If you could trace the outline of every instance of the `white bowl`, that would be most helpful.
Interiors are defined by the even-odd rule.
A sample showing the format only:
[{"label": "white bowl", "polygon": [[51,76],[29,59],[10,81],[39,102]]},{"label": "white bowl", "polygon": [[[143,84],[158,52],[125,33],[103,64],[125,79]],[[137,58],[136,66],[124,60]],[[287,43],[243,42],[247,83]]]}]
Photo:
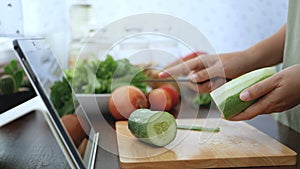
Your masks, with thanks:
[{"label": "white bowl", "polygon": [[111,94],[76,94],[76,96],[79,102],[82,106],[85,112],[89,114],[97,114],[99,113],[104,114],[108,114],[109,112],[109,105],[108,107],[109,99]]}]

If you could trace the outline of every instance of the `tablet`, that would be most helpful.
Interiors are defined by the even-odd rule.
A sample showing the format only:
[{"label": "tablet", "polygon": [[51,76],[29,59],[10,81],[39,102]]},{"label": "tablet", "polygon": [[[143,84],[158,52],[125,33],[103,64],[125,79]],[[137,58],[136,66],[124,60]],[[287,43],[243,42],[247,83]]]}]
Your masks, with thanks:
[{"label": "tablet", "polygon": [[[87,134],[79,145],[75,144],[74,136],[73,138],[72,135],[76,134],[77,130],[71,134],[71,129],[68,129],[66,123],[63,123],[61,118],[58,113],[58,109],[56,108],[51,100],[51,95],[52,87],[56,81],[60,81],[66,77],[56,58],[43,38],[38,38],[34,39],[19,39],[13,41],[14,48],[18,54],[19,59],[38,96],[42,101],[42,107],[45,107],[44,113],[47,121],[52,131],[72,168],[94,168],[94,166],[97,148],[99,135],[92,126],[84,110],[75,97],[73,99],[73,107],[76,111],[74,112],[81,125],[81,129]],[[70,89],[70,94],[74,96],[74,92]]]},{"label": "tablet", "polygon": [[33,90],[29,90],[29,91],[18,92],[4,95],[4,94],[0,95],[0,127],[1,127],[26,114],[33,111],[37,102],[36,94]]},{"label": "tablet", "polygon": [[[3,108],[3,112],[0,112],[0,127],[1,127],[26,114],[31,112],[37,108],[37,104],[38,106],[40,101],[39,97],[35,96],[35,94],[31,94],[33,95],[29,95],[22,100],[18,101],[20,102],[15,102],[14,107],[5,107]],[[0,103],[7,104],[8,104],[1,101]],[[5,99],[4,97],[3,99]],[[16,105],[17,104],[19,105]]]}]

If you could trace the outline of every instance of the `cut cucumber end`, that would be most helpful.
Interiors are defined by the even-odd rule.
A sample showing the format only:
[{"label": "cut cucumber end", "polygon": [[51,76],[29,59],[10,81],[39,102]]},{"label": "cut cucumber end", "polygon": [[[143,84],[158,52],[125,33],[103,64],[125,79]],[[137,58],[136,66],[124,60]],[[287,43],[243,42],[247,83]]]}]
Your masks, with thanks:
[{"label": "cut cucumber end", "polygon": [[177,125],[175,119],[171,114],[167,112],[157,111],[153,111],[146,109],[138,109],[132,113],[128,120],[128,127],[131,132],[134,136],[138,138],[142,141],[149,144],[161,147],[161,146],[165,146],[169,144],[175,139],[177,131]]},{"label": "cut cucumber end", "polygon": [[158,112],[157,114],[153,115],[150,119],[150,121],[147,126],[148,138],[151,143],[157,146],[165,146],[172,142],[175,139],[177,131],[177,126],[174,117],[170,114],[166,112]]}]

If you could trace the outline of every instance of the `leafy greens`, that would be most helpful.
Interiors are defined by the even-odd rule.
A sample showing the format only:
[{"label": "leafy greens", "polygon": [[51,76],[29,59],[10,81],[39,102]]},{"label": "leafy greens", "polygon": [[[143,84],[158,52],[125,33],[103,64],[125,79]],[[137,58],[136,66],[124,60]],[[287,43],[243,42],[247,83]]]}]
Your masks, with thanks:
[{"label": "leafy greens", "polygon": [[142,81],[148,78],[144,73],[142,69],[137,66],[132,65],[128,59],[113,60],[113,56],[107,55],[106,59],[102,61],[96,60],[85,60],[81,61],[73,68],[65,70],[65,73],[68,79],[62,79],[62,81],[55,82],[55,83],[51,88],[51,99],[58,110],[60,116],[67,114],[74,113],[73,99],[72,98],[70,85],[67,85],[69,81],[75,93],[93,93],[97,94],[104,93],[111,93],[115,89],[121,86],[126,85],[132,85],[137,87],[146,93],[147,83]]},{"label": "leafy greens", "polygon": [[211,103],[212,99],[210,95],[211,94],[205,93],[200,93],[193,99],[193,103],[196,104],[204,106],[207,106]]}]

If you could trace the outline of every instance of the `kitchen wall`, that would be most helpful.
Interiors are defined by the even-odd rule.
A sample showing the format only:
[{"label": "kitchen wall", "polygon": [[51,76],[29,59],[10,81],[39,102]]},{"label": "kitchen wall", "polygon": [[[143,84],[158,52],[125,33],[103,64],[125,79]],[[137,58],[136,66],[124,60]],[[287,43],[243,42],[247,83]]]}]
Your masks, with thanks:
[{"label": "kitchen wall", "polygon": [[151,12],[156,12],[170,14],[186,20],[198,28],[202,32],[203,32],[219,52],[233,51],[236,50],[243,49],[256,42],[268,36],[274,32],[285,23],[287,14],[287,0],[223,0],[165,0],[163,1],[159,0],[143,1],[138,0],[124,1],[115,1],[113,0],[105,3],[95,2],[95,6],[98,10],[99,22],[104,24],[108,23],[112,20],[136,13]]},{"label": "kitchen wall", "polygon": [[[122,17],[140,13],[151,12],[169,14],[183,19],[197,27],[209,40],[213,45],[217,52],[227,52],[245,49],[251,45],[269,36],[279,29],[286,22],[288,1],[286,0],[225,0],[163,0],[165,1],[157,0],[146,1],[136,0],[101,0],[97,1],[90,1],[96,10],[96,19],[99,28]],[[68,45],[70,37],[69,28],[69,10],[70,6],[79,1],[65,0],[67,1],[55,0],[22,0],[24,15],[24,34],[28,36],[37,36],[35,35],[45,36],[49,39],[54,49],[64,66],[67,66],[67,57]]]}]

